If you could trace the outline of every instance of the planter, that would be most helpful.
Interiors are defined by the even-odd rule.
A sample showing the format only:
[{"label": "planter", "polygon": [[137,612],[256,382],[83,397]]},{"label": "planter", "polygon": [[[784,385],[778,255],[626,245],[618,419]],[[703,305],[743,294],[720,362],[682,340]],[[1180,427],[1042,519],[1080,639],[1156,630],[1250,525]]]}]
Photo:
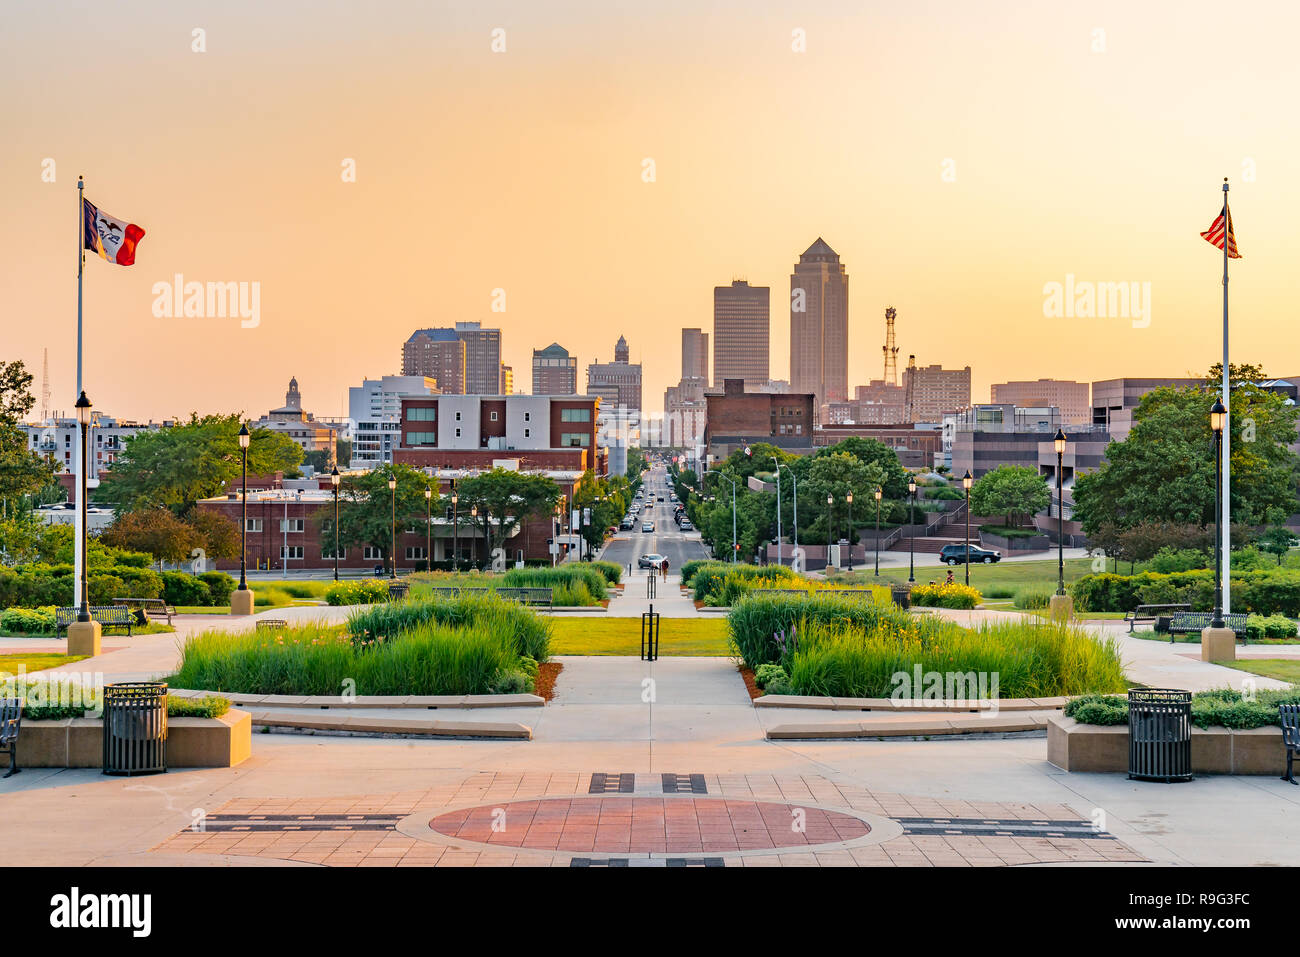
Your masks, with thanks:
[{"label": "planter", "polygon": [[[169,768],[196,767],[234,767],[251,756],[251,717],[248,712],[232,709],[220,718],[177,717],[168,720],[167,761]],[[16,763],[21,768],[102,768],[102,719],[80,718],[50,721],[23,721],[19,737]]]},{"label": "planter", "polygon": [[1006,537],[981,531],[979,535],[980,546],[1008,551],[1030,552],[1047,550],[1052,545],[1046,535],[1035,535],[1023,537]]},{"label": "planter", "polygon": [[[1192,728],[1192,771],[1197,774],[1282,775],[1286,762],[1280,727],[1271,727],[1243,730],[1214,727],[1204,730]],[[1048,762],[1069,772],[1128,773],[1128,725],[1102,726],[1080,724],[1072,718],[1054,716],[1048,718]]]}]

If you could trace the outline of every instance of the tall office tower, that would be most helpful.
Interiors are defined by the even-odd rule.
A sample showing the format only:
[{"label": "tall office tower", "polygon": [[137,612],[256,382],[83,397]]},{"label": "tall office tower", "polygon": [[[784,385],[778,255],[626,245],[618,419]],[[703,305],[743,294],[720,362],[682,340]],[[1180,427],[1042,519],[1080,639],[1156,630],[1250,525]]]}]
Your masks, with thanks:
[{"label": "tall office tower", "polygon": [[848,278],[838,255],[819,237],[801,256],[791,275],[790,336],[791,345],[790,378],[792,392],[816,394],[818,406],[833,401],[844,401],[848,396]]},{"label": "tall office tower", "polygon": [[698,328],[683,328],[682,333],[682,366],[681,379],[702,379],[707,387],[708,381],[709,357],[709,335]]},{"label": "tall office tower", "polygon": [[746,280],[735,280],[729,285],[714,288],[713,382],[720,383],[727,379],[742,379],[752,381],[767,381],[769,376],[770,314],[770,287],[751,287]]},{"label": "tall office tower", "polygon": [[480,322],[456,322],[455,333],[466,346],[466,377],[465,394],[500,395],[501,335],[500,329],[483,329]]},{"label": "tall office tower", "polygon": [[629,350],[625,339],[621,335],[615,348],[615,361],[611,363],[593,363],[588,365],[586,394],[602,398],[601,409],[602,416],[613,413],[618,408],[639,412],[642,407],[642,365],[628,363]]},{"label": "tall office tower", "polygon": [[439,390],[447,395],[465,393],[467,355],[466,346],[454,329],[444,328],[417,329],[402,346],[402,375],[434,378]]},{"label": "tall office tower", "polygon": [[502,363],[500,367],[501,375],[500,394],[504,396],[514,394],[514,382],[513,367]]},{"label": "tall office tower", "polygon": [[971,370],[969,366],[959,369],[944,369],[940,366],[916,367],[913,356],[909,356],[909,363],[904,372],[904,387],[910,409],[907,422],[940,422],[944,414],[967,408],[971,405]]},{"label": "tall office tower", "polygon": [[556,342],[541,350],[534,350],[532,361],[532,395],[569,395],[577,393],[577,359]]}]

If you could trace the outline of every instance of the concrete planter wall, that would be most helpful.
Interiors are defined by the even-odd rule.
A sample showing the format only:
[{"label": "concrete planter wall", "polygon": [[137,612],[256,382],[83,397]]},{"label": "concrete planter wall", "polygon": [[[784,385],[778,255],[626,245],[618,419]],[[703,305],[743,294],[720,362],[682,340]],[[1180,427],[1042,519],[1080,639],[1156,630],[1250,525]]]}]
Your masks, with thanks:
[{"label": "concrete planter wall", "polygon": [[1028,537],[1019,537],[1009,538],[985,532],[979,532],[980,544],[985,547],[999,549],[1006,551],[1042,551],[1048,549],[1051,543],[1046,535],[1035,535]]},{"label": "concrete planter wall", "polygon": [[[233,708],[220,718],[177,717],[168,719],[166,757],[168,768],[203,767],[234,767],[251,756],[251,715],[247,712]],[[20,768],[102,768],[102,745],[103,725],[100,719],[78,718],[49,721],[23,721],[18,742],[17,763]]]},{"label": "concrete planter wall", "polygon": [[[1204,730],[1192,728],[1192,763],[1194,772],[1201,774],[1281,775],[1285,769],[1285,752],[1280,729],[1276,727],[1241,730],[1214,727]],[[1064,770],[1074,772],[1111,772],[1126,773],[1128,768],[1128,725],[1102,726],[1080,724],[1070,717],[1054,716],[1048,718],[1048,762]]]}]

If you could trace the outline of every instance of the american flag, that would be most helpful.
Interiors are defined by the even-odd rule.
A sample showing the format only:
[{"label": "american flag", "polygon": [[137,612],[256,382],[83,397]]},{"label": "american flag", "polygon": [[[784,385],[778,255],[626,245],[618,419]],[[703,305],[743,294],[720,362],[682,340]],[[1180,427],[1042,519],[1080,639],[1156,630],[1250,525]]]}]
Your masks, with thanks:
[{"label": "american flag", "polygon": [[1224,249],[1225,233],[1227,244],[1227,254],[1229,258],[1242,258],[1238,252],[1229,209],[1225,201],[1223,209],[1219,215],[1212,223],[1208,230],[1200,233],[1201,237],[1219,249]]}]

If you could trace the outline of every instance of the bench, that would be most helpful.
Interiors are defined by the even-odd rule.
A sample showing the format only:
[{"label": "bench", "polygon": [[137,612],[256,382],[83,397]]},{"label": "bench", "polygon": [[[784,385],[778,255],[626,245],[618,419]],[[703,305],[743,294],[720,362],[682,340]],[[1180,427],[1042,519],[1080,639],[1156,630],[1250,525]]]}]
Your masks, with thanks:
[{"label": "bench", "polygon": [[[136,622],[135,613],[128,607],[117,605],[109,606],[89,606],[90,619],[97,622],[103,627],[125,627],[129,636],[133,634],[132,629]],[[67,629],[69,625],[77,620],[80,608],[57,608],[56,613],[56,636]]]},{"label": "bench", "polygon": [[287,619],[269,618],[256,620],[256,630],[279,628],[284,628],[288,627],[288,623]]},{"label": "bench", "polygon": [[830,588],[814,590],[774,588],[755,588],[749,593],[774,594],[786,594],[810,596],[831,595],[861,595],[874,597],[874,589],[866,588]]},{"label": "bench", "polygon": [[113,598],[114,604],[124,606],[141,613],[136,620],[138,624],[144,625],[151,619],[166,619],[168,625],[172,625],[172,616],[177,614],[175,608],[169,605],[162,599],[140,598]]},{"label": "bench", "polygon": [[16,766],[16,751],[21,722],[21,713],[22,707],[21,700],[17,698],[10,699],[0,699],[0,752],[6,752],[9,757],[9,771],[2,777],[7,778],[21,771]]},{"label": "bench", "polygon": [[[1172,617],[1173,612],[1190,612],[1190,604],[1146,604],[1137,606],[1134,610],[1125,614],[1124,621],[1129,623],[1129,633],[1132,634],[1136,623],[1156,624],[1159,617]],[[1168,615],[1153,614],[1152,612],[1168,612]]]},{"label": "bench", "polygon": [[[1187,612],[1174,615],[1169,625],[1169,632],[1171,636],[1171,643],[1176,634],[1199,632],[1210,626],[1214,616],[1210,612],[1196,613]],[[1246,632],[1247,614],[1242,613],[1223,614],[1224,626],[1232,629],[1238,638],[1244,637]]]},{"label": "bench", "polygon": [[433,594],[439,596],[458,597],[462,594],[480,594],[494,592],[504,599],[518,601],[526,605],[532,605],[552,607],[553,599],[553,589],[549,587],[504,587],[495,589],[477,586],[440,586],[429,589]]},{"label": "bench", "polygon": [[1286,749],[1286,771],[1282,779],[1294,784],[1300,784],[1293,776],[1293,762],[1296,754],[1300,752],[1300,705],[1294,704],[1279,705],[1279,715],[1284,745]]}]

